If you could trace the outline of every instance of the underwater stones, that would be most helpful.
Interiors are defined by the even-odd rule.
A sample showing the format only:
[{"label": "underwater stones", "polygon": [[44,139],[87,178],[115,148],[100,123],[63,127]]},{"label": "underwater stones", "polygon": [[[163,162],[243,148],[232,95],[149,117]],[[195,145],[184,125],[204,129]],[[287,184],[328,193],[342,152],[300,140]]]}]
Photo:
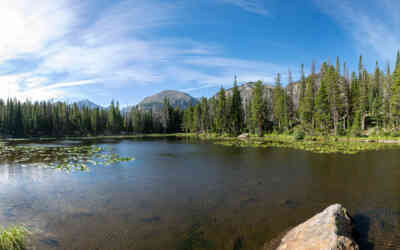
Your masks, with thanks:
[{"label": "underwater stones", "polygon": [[280,204],[282,207],[293,209],[298,207],[299,205],[300,204],[296,201],[287,199],[287,200],[282,201]]},{"label": "underwater stones", "polygon": [[311,218],[305,222],[290,230],[281,240],[277,250],[292,250],[296,249],[301,250],[319,250],[323,249],[330,250],[358,250],[359,247],[352,237],[353,233],[353,221],[345,208],[339,204],[335,204],[330,206],[320,213]]},{"label": "underwater stones", "polygon": [[152,216],[154,217],[149,217],[143,218],[139,221],[146,223],[160,222],[161,221],[161,217],[159,216]]}]

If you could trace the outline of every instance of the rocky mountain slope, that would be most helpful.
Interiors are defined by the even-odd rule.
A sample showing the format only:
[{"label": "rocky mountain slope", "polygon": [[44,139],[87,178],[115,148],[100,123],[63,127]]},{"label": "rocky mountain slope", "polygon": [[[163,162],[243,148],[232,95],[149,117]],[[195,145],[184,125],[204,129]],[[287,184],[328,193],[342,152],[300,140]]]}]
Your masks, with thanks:
[{"label": "rocky mountain slope", "polygon": [[88,107],[89,109],[102,108],[100,105],[98,105],[87,99],[86,100],[82,100],[75,103],[77,104],[79,108]]},{"label": "rocky mountain slope", "polygon": [[138,104],[139,109],[143,110],[147,110],[160,111],[162,108],[165,99],[166,97],[173,108],[178,107],[183,110],[184,109],[188,107],[192,104],[194,105],[198,103],[198,99],[195,98],[186,93],[178,91],[170,90],[166,90],[151,96],[147,97],[142,101]]}]

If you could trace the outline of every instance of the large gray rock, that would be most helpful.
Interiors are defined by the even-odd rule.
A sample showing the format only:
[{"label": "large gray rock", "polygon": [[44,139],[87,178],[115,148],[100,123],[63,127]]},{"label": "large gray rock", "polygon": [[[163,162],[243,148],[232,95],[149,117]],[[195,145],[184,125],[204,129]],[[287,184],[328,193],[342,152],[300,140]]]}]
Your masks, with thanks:
[{"label": "large gray rock", "polygon": [[249,138],[249,134],[247,133],[246,133],[239,135],[238,138],[241,139],[248,139]]},{"label": "large gray rock", "polygon": [[356,242],[352,239],[353,227],[352,220],[346,209],[341,204],[336,204],[330,206],[320,213],[303,223],[289,231],[281,240],[277,250],[283,250],[292,249],[301,250],[358,250],[359,248]]}]

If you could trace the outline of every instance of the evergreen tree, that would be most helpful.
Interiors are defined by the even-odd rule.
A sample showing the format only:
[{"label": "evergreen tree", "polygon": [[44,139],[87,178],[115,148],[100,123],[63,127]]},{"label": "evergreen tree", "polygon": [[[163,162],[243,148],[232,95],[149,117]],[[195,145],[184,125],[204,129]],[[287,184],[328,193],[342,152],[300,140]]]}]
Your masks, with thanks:
[{"label": "evergreen tree", "polygon": [[215,121],[216,129],[217,133],[221,134],[227,131],[226,114],[227,111],[226,106],[226,95],[225,90],[222,86],[220,90],[218,93],[216,103],[216,108]]},{"label": "evergreen tree", "polygon": [[294,97],[294,86],[292,77],[292,73],[289,68],[288,75],[288,84],[286,90],[287,97],[287,101],[288,125],[290,127],[292,127],[295,122],[296,118],[295,112]]},{"label": "evergreen tree", "polygon": [[392,95],[390,100],[390,104],[391,116],[392,125],[396,128],[399,126],[400,118],[400,62],[395,69],[393,73],[392,91]]},{"label": "evergreen tree", "polygon": [[381,72],[379,68],[378,62],[376,62],[376,66],[373,85],[371,86],[370,91],[370,99],[371,115],[373,118],[377,126],[380,127],[383,125],[383,109],[384,111],[383,102],[383,90],[381,84]]},{"label": "evergreen tree", "polygon": [[252,126],[258,136],[262,136],[263,132],[264,121],[263,106],[263,85],[261,81],[257,81],[255,84],[252,96],[251,105],[251,114]]},{"label": "evergreen tree", "polygon": [[281,85],[280,75],[278,72],[276,79],[275,86],[273,92],[273,111],[274,121],[277,123],[277,127],[279,131],[283,131],[282,130],[287,128],[288,126],[288,121],[287,96]]},{"label": "evergreen tree", "polygon": [[361,130],[365,130],[366,126],[366,120],[369,110],[369,100],[368,96],[369,90],[369,77],[367,72],[364,68],[361,74],[361,78],[359,79],[360,87],[360,94],[359,99],[360,97],[359,104],[359,109],[361,120]]},{"label": "evergreen tree", "polygon": [[306,81],[304,69],[304,64],[302,64],[301,67],[301,74],[300,85],[300,89],[298,109],[298,116],[300,120],[301,123],[304,123],[304,110],[305,102],[304,104],[306,89]]},{"label": "evergreen tree", "polygon": [[207,100],[208,99],[204,97],[202,98],[201,99],[201,127],[203,132],[208,133],[208,131],[210,127],[210,114],[209,105]]},{"label": "evergreen tree", "polygon": [[201,111],[201,107],[200,103],[199,103],[194,106],[193,116],[192,127],[192,131],[198,133],[200,133],[201,127],[201,118],[202,116]]},{"label": "evergreen tree", "polygon": [[316,125],[319,130],[325,134],[329,132],[330,110],[329,102],[328,87],[328,83],[329,79],[328,74],[324,74],[324,75],[321,80],[320,87],[318,90],[316,98],[315,108],[316,112],[315,115]]},{"label": "evergreen tree", "polygon": [[237,85],[237,79],[235,75],[234,87],[233,85],[232,94],[232,100],[230,112],[231,117],[230,121],[231,121],[232,134],[234,135],[238,135],[242,130],[244,126],[244,118],[242,100],[240,94],[239,89]]},{"label": "evergreen tree", "polygon": [[390,102],[392,94],[392,82],[390,66],[388,63],[386,69],[386,74],[384,77],[384,89],[383,93],[384,105],[383,103],[384,109],[384,127],[389,127],[390,123],[390,115],[391,111],[390,106]]},{"label": "evergreen tree", "polygon": [[312,79],[310,76],[306,81],[306,90],[305,94],[303,107],[302,114],[303,115],[301,121],[302,119],[303,124],[306,125],[313,127],[313,123],[314,103],[314,92],[313,88],[314,88]]},{"label": "evergreen tree", "polygon": [[352,124],[355,118],[357,112],[358,113],[359,112],[360,102],[360,91],[359,80],[358,80],[355,72],[353,72],[352,75],[350,90],[350,111],[351,119],[350,117],[351,124]]},{"label": "evergreen tree", "polygon": [[331,64],[329,67],[328,65],[328,71],[326,74],[328,84],[329,88],[328,92],[329,98],[329,102],[331,117],[333,121],[333,125],[336,136],[338,134],[340,113],[341,113],[343,104],[341,97],[340,88],[338,81],[339,81],[339,77],[335,69]]}]

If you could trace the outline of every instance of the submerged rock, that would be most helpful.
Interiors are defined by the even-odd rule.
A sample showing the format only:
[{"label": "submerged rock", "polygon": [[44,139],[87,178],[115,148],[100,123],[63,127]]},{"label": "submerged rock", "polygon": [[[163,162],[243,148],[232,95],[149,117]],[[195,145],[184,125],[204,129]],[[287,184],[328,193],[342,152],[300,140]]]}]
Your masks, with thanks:
[{"label": "submerged rock", "polygon": [[283,207],[284,207],[292,209],[296,208],[300,205],[299,204],[297,201],[291,200],[287,199],[289,200],[285,200],[279,204]]},{"label": "submerged rock", "polygon": [[142,217],[141,222],[150,223],[157,222],[161,221],[161,217],[159,216],[152,216],[154,217],[149,217],[143,218]]},{"label": "submerged rock", "polygon": [[358,250],[359,247],[352,237],[353,233],[353,223],[352,219],[345,208],[341,204],[336,204],[330,206],[320,213],[296,227],[292,229],[281,239],[277,250],[295,249],[302,250],[319,250],[323,249],[330,250]]}]

